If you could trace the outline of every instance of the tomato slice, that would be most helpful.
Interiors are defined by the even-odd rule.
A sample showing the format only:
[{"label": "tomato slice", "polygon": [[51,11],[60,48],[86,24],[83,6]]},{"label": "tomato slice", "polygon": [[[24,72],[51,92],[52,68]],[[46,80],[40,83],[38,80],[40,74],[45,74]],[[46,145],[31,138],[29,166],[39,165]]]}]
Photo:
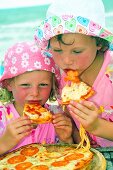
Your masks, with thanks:
[{"label": "tomato slice", "polygon": [[65,157],[64,159],[69,161],[74,160],[80,159],[84,157],[84,154],[80,153],[75,153],[77,154],[73,153],[75,154],[71,154]]},{"label": "tomato slice", "polygon": [[36,154],[39,150],[37,147],[27,147],[29,148],[25,148],[21,150],[20,154],[27,156],[32,156]]},{"label": "tomato slice", "polygon": [[25,170],[33,165],[32,163],[28,162],[23,162],[25,163],[21,163],[15,166],[15,169],[18,170]]},{"label": "tomato slice", "polygon": [[7,162],[11,164],[16,164],[17,163],[24,162],[26,159],[27,158],[23,155],[16,155],[18,156],[14,156],[8,159]]},{"label": "tomato slice", "polygon": [[51,164],[51,165],[55,167],[65,166],[70,162],[67,160],[64,160],[60,161],[56,161]]}]

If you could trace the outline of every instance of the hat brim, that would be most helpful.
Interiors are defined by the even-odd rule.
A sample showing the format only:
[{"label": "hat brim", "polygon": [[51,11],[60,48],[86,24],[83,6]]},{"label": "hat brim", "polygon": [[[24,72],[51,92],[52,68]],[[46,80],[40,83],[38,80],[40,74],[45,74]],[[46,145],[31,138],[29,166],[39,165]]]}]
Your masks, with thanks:
[{"label": "hat brim", "polygon": [[79,33],[91,36],[99,37],[106,40],[111,43],[113,43],[113,33],[102,27],[98,24],[86,18],[79,16],[78,17],[66,15],[61,15],[63,16],[53,16],[44,20],[38,27],[35,33],[35,39],[37,42],[40,47],[41,45],[41,48],[46,48],[47,46],[47,41],[53,37],[60,34],[73,33]]}]

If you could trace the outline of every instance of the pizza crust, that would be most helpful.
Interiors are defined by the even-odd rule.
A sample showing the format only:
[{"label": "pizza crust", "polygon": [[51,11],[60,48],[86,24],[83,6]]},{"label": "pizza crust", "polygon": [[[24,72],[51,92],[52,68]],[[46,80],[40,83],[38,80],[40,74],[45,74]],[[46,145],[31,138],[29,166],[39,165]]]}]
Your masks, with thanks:
[{"label": "pizza crust", "polygon": [[24,116],[28,116],[32,121],[34,124],[40,124],[52,122],[52,113],[49,112],[51,111],[49,111],[45,108],[40,105],[41,104],[33,103],[26,103],[24,107],[23,114]]}]

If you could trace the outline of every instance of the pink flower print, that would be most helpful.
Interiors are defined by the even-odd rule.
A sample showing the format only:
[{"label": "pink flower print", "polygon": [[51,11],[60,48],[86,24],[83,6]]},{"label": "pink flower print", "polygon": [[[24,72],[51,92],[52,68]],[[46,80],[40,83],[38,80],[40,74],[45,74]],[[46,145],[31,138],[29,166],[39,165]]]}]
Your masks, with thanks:
[{"label": "pink flower print", "polygon": [[27,53],[23,53],[21,57],[23,61],[24,60],[29,59],[29,54]]},{"label": "pink flower print", "polygon": [[7,113],[6,118],[9,120],[13,118],[13,114],[11,113],[9,114],[8,115]]},{"label": "pink flower print", "polygon": [[50,65],[50,59],[49,58],[45,58],[44,61],[46,65]]},{"label": "pink flower print", "polygon": [[8,58],[11,58],[13,53],[13,51],[10,51],[8,54]]},{"label": "pink flower print", "polygon": [[29,62],[27,60],[23,60],[21,64],[23,68],[25,68],[29,66]]},{"label": "pink flower print", "polygon": [[101,28],[101,26],[91,21],[89,24],[89,29],[92,33],[93,32],[97,30],[100,30]]},{"label": "pink flower print", "polygon": [[10,68],[11,75],[12,74],[16,74],[17,72],[17,68],[14,66]]},{"label": "pink flower print", "polygon": [[87,34],[87,30],[83,27],[80,25],[78,25],[76,30],[77,30],[78,33]]},{"label": "pink flower print", "polygon": [[33,45],[30,50],[35,53],[36,51],[37,53],[38,49],[37,45]]},{"label": "pink flower print", "polygon": [[9,120],[13,118],[13,114],[11,112],[9,107],[7,107],[6,109],[7,115],[6,113],[6,118]]},{"label": "pink flower print", "polygon": [[51,29],[51,25],[49,23],[45,23],[44,26],[44,30],[50,30]]},{"label": "pink flower print", "polygon": [[64,26],[60,25],[58,27],[53,30],[53,31],[55,35],[62,34],[63,32],[63,27]]},{"label": "pink flower print", "polygon": [[21,46],[19,46],[16,48],[16,52],[17,54],[22,53],[23,49]]},{"label": "pink flower print", "polygon": [[2,120],[2,111],[0,111],[0,120]]},{"label": "pink flower print", "polygon": [[8,106],[6,109],[8,116],[10,113],[10,108]]},{"label": "pink flower print", "polygon": [[41,63],[37,61],[34,63],[34,67],[38,69],[40,69],[42,65],[41,64]]},{"label": "pink flower print", "polygon": [[15,56],[13,56],[12,60],[12,64],[15,64],[17,60]]}]

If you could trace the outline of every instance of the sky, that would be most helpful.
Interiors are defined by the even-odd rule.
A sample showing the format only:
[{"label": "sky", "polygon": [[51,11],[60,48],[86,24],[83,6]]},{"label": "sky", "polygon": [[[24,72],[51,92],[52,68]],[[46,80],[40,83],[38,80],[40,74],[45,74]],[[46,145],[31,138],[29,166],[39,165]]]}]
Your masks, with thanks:
[{"label": "sky", "polygon": [[0,0],[0,9],[9,8],[21,7],[30,6],[41,5],[48,4],[54,1],[55,0]]}]

